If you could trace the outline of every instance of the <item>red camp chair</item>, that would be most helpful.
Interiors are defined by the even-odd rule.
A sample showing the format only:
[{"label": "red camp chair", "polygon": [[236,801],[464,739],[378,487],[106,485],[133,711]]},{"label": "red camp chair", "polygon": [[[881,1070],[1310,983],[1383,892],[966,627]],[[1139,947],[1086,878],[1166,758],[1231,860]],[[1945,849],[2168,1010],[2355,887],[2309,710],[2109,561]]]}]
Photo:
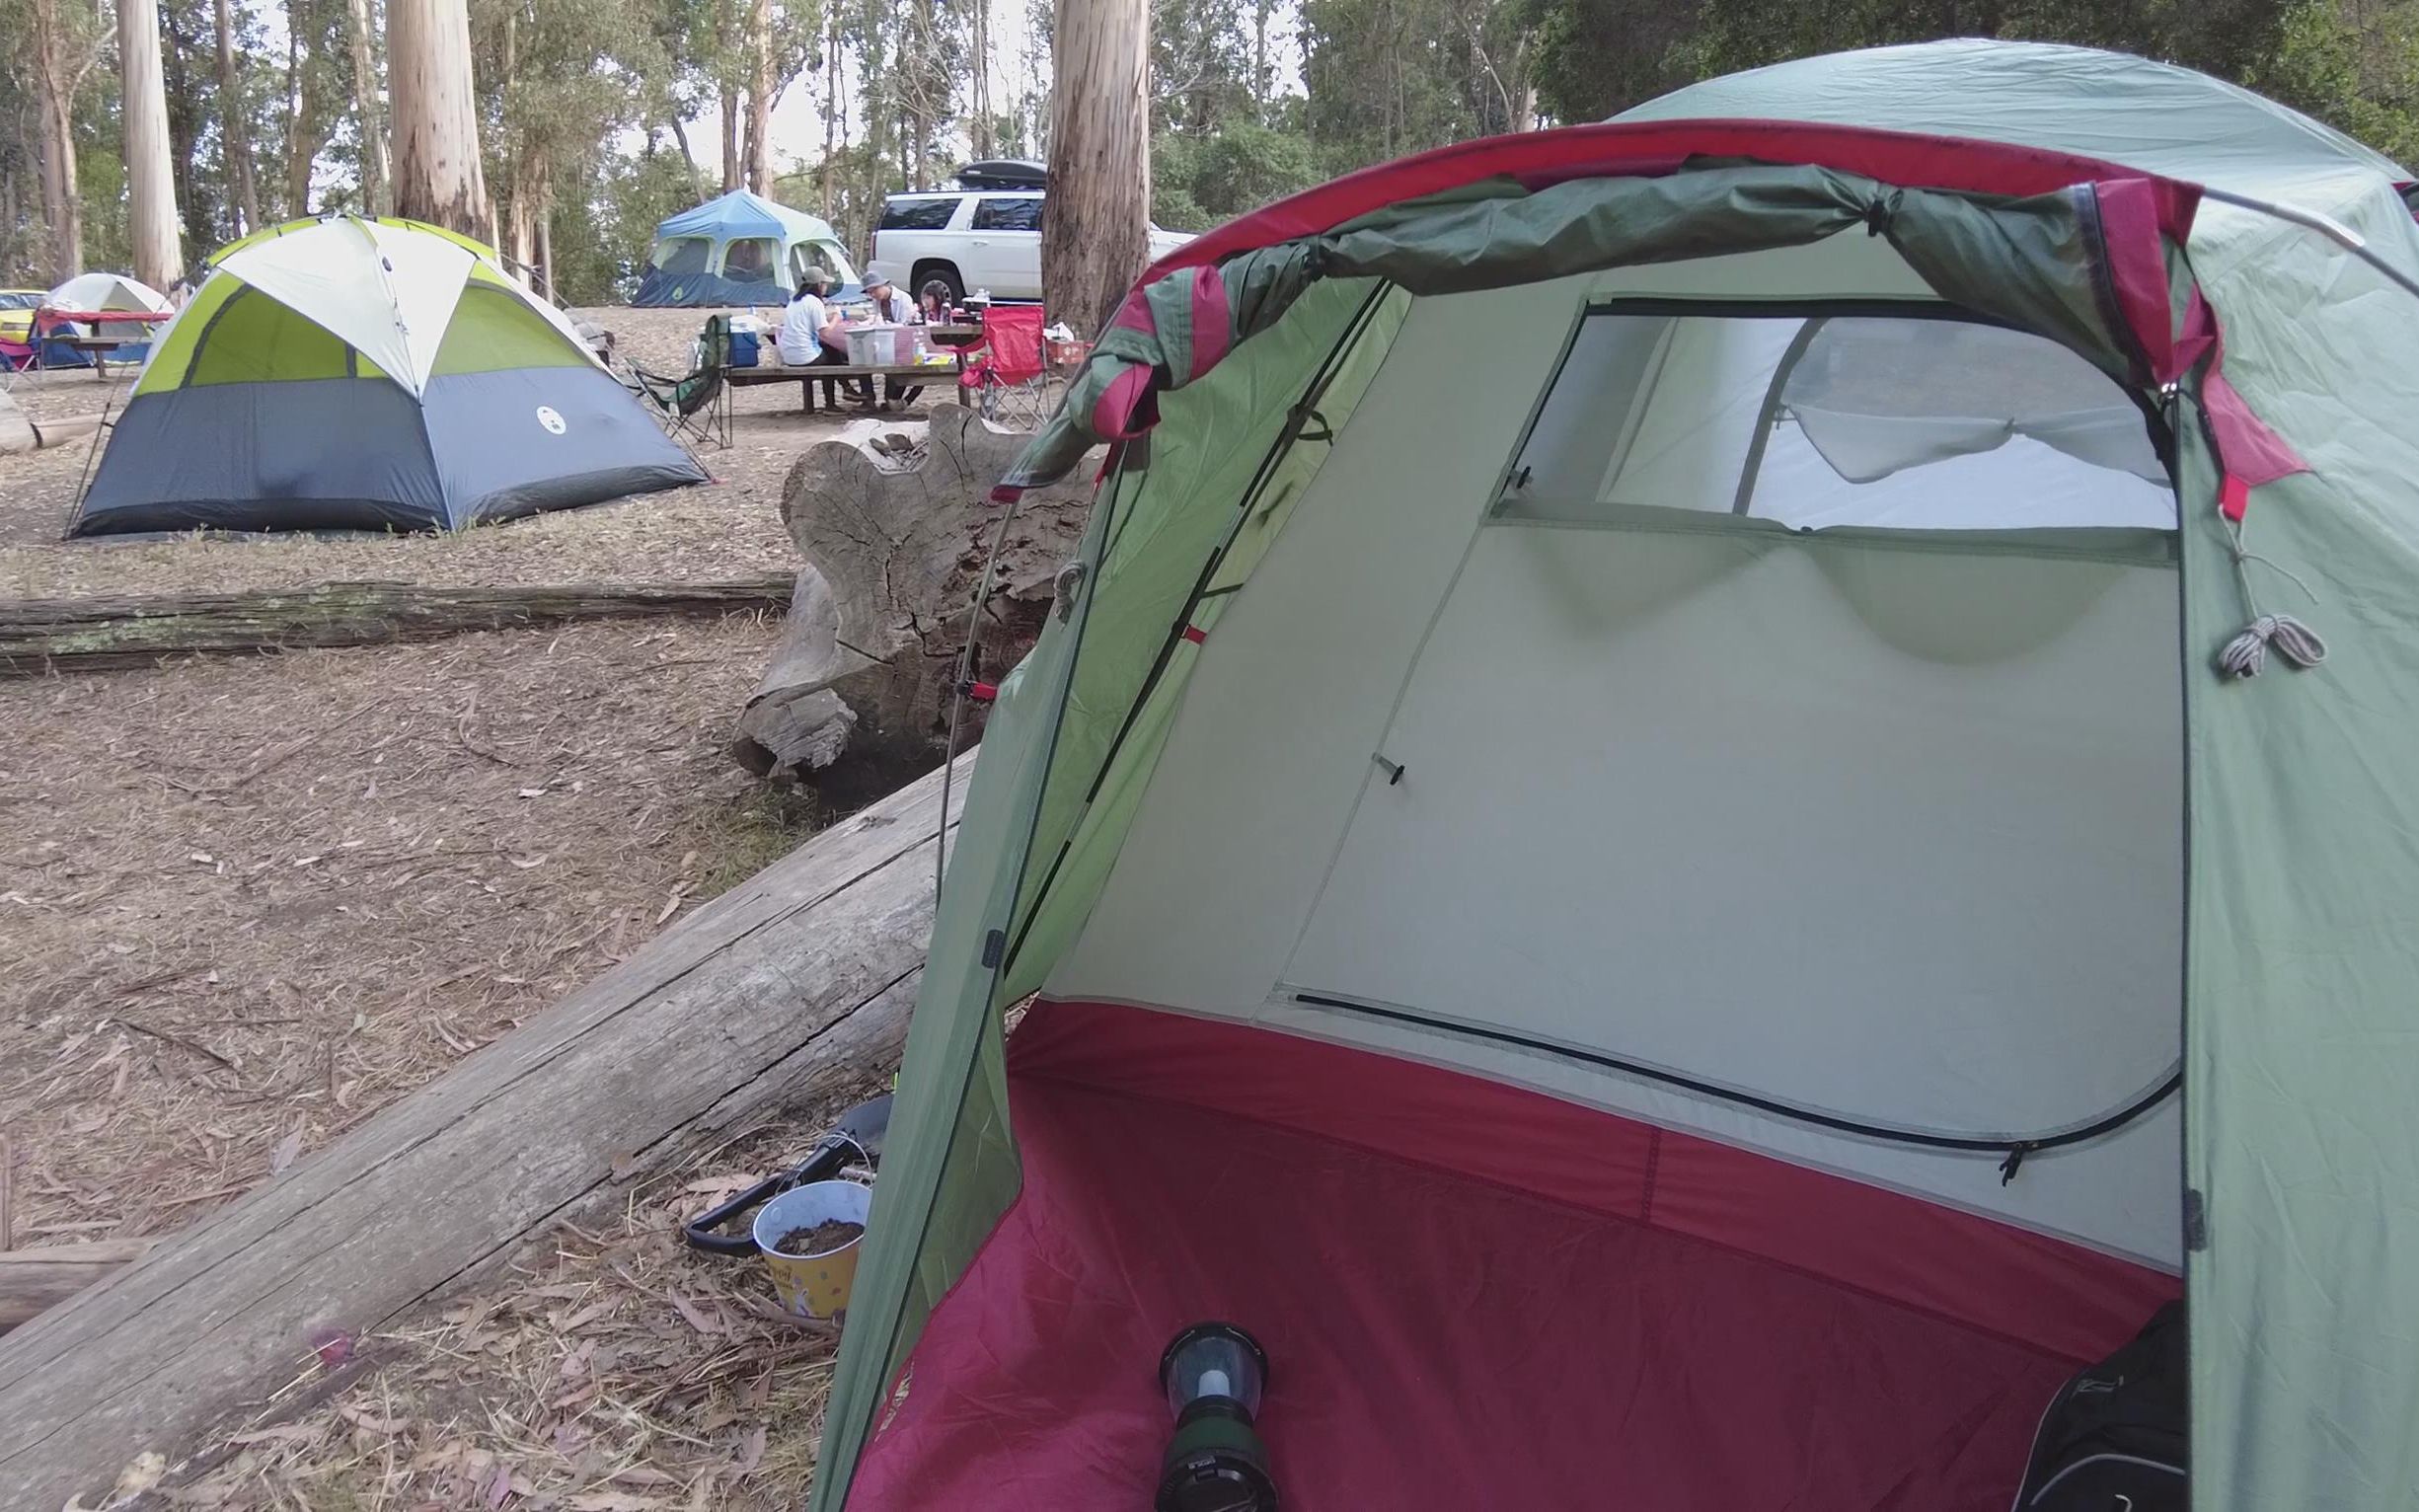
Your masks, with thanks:
[{"label": "red camp chair", "polygon": [[1044,358],[1042,333],[1045,315],[1040,305],[993,306],[984,315],[982,340],[969,350],[959,384],[970,405],[988,418],[1019,429],[1038,429],[1057,400]]}]

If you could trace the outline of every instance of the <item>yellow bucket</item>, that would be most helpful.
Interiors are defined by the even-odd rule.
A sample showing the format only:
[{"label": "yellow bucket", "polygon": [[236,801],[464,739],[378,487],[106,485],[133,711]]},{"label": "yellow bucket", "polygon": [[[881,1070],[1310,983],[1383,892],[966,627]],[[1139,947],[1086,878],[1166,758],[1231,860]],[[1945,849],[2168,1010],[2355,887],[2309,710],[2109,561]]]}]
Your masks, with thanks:
[{"label": "yellow bucket", "polygon": [[869,1216],[871,1188],[850,1180],[825,1180],[798,1186],[772,1199],[759,1210],[752,1225],[753,1238],[771,1275],[778,1300],[786,1311],[804,1318],[833,1319],[848,1307],[861,1250],[862,1233],[826,1252],[802,1256],[776,1250],[777,1242],[793,1231],[835,1221],[866,1225]]}]

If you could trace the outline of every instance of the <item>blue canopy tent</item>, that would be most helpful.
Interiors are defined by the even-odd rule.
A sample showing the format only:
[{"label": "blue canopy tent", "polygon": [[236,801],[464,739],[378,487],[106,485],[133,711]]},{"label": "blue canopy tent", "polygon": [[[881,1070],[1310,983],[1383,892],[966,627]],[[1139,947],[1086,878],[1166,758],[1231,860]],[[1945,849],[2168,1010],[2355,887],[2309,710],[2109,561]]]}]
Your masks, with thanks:
[{"label": "blue canopy tent", "polygon": [[740,189],[662,220],[633,302],[639,306],[736,306],[786,302],[808,268],[820,266],[841,292],[854,292],[859,278],[829,223]]}]

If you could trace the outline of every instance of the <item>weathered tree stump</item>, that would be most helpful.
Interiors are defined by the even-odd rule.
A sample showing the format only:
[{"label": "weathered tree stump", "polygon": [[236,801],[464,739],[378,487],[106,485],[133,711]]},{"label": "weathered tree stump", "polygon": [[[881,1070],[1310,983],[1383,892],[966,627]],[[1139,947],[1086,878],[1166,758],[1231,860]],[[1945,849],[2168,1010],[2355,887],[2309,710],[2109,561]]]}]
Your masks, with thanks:
[{"label": "weathered tree stump", "polygon": [[[777,781],[805,780],[841,800],[882,792],[937,766],[943,757],[971,606],[1007,507],[989,502],[990,492],[1031,438],[994,429],[964,406],[936,405],[922,446],[883,454],[839,441],[817,444],[793,467],[784,487],[783,516],[807,565],[799,573],[782,646],[741,716],[732,754],[749,770]],[[975,680],[994,682],[1027,653],[1049,611],[1055,577],[1075,553],[1092,495],[1090,470],[1078,469],[1070,482],[1028,491],[1018,506],[1000,553],[981,630]],[[969,704],[959,744],[979,738],[982,707]]]}]

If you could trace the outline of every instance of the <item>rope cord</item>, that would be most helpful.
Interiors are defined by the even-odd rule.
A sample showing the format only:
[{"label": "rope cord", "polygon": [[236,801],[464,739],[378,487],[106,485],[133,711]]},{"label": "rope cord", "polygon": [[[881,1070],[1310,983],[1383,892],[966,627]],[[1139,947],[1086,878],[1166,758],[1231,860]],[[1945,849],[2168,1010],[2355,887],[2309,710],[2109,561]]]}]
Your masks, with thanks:
[{"label": "rope cord", "polygon": [[2228,545],[2237,584],[2251,622],[2220,649],[2214,662],[2222,677],[2245,679],[2258,675],[2264,668],[2270,646],[2294,671],[2319,666],[2328,654],[2325,641],[2308,626],[2289,615],[2263,612],[2251,584],[2248,565],[2255,561],[2284,576],[2314,602],[2316,597],[2303,580],[2284,567],[2247,550],[2243,544],[2241,523],[2229,520],[2226,525]]}]

